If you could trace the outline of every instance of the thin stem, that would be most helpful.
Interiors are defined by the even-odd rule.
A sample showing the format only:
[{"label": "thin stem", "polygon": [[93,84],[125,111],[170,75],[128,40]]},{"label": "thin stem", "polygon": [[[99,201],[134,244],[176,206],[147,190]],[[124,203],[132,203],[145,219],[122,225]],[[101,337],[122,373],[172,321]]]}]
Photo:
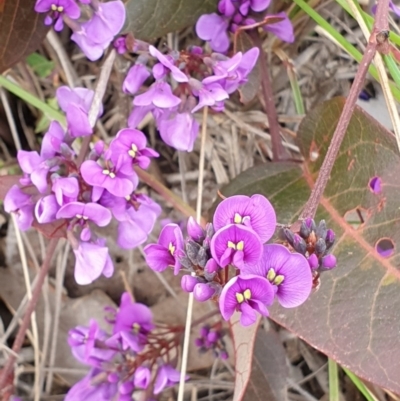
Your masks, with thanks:
[{"label": "thin stem", "polygon": [[57,237],[50,240],[47,248],[46,257],[41,267],[35,287],[32,293],[32,297],[29,301],[26,311],[12,347],[14,353],[10,355],[0,375],[0,400],[7,390],[5,386],[10,373],[17,358],[15,355],[19,353],[24,341],[26,332],[29,326],[31,316],[35,309],[40,296],[43,284],[50,268],[51,261],[59,239]]},{"label": "thin stem", "polygon": [[315,214],[328,181],[335,161],[356,105],[359,94],[362,89],[363,85],[369,66],[373,59],[377,49],[377,36],[382,32],[387,31],[388,25],[387,17],[388,13],[383,14],[384,10],[388,10],[388,0],[382,0],[378,2],[375,23],[365,52],[359,66],[341,115],[334,133],[326,155],[322,165],[315,185],[302,213],[301,218],[314,217]]},{"label": "thin stem", "polygon": [[338,369],[338,365],[333,359],[329,358],[328,361],[329,384],[329,401],[339,401],[340,396],[339,395],[339,390]]},{"label": "thin stem", "polygon": [[273,93],[271,82],[268,69],[268,61],[263,49],[261,39],[257,29],[248,31],[254,43],[260,50],[260,62],[262,81],[262,91],[265,103],[265,107],[269,125],[269,130],[271,135],[273,158],[274,161],[288,159],[283,146],[280,135],[280,129]]}]

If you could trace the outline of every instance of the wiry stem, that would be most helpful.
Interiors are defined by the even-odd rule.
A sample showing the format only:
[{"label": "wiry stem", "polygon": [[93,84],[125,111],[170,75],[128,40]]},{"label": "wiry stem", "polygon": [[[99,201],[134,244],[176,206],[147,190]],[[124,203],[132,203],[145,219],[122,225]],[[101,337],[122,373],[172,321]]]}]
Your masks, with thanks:
[{"label": "wiry stem", "polygon": [[388,25],[388,14],[389,0],[380,0],[377,4],[376,18],[372,32],[370,36],[368,44],[359,66],[341,115],[334,133],[314,187],[302,213],[301,218],[314,217],[315,214],[328,181],[335,161],[356,105],[359,94],[363,87],[365,77],[368,71],[369,66],[372,61],[377,50],[380,50],[383,46],[382,37],[387,39]]}]

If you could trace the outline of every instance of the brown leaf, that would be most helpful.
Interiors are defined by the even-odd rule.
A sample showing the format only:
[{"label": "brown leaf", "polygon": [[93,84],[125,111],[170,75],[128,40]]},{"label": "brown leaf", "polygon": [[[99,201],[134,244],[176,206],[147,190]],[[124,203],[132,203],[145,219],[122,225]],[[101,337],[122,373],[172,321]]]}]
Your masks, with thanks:
[{"label": "brown leaf", "polygon": [[29,54],[37,49],[47,34],[49,27],[44,25],[44,19],[45,15],[34,12],[35,0],[0,0],[0,73],[11,67]]}]

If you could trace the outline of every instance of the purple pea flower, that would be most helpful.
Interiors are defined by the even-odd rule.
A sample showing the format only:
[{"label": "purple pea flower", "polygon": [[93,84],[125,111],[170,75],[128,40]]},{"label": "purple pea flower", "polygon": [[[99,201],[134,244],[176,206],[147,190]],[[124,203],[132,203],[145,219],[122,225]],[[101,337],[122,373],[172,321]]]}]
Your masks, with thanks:
[{"label": "purple pea flower", "polygon": [[232,0],[220,0],[218,4],[218,11],[222,14],[228,17],[231,17],[236,12],[236,8],[232,2]]},{"label": "purple pea flower", "polygon": [[157,244],[150,244],[145,247],[144,250],[146,257],[146,261],[150,268],[159,272],[164,271],[169,266],[174,266],[174,274],[177,275],[181,267],[179,259],[183,252],[184,243],[181,228],[176,224],[166,224],[161,231]]},{"label": "purple pea flower", "polygon": [[74,0],[37,0],[35,7],[35,11],[39,13],[49,13],[46,17],[44,21],[45,25],[51,25],[55,21],[54,29],[57,31],[61,31],[63,28],[63,14],[67,15],[70,19],[78,19],[80,16],[80,9]]},{"label": "purple pea flower", "polygon": [[147,169],[150,163],[150,158],[160,156],[157,152],[150,148],[146,148],[147,140],[144,134],[140,130],[127,128],[119,131],[115,139],[110,144],[111,157],[110,158],[114,164],[118,164],[118,159],[121,155],[126,160],[133,164],[139,165],[140,168]]},{"label": "purple pea flower", "polygon": [[114,41],[113,45],[116,50],[118,53],[119,54],[124,54],[127,50],[125,37],[121,36]]},{"label": "purple pea flower", "polygon": [[6,195],[4,199],[4,208],[7,213],[15,213],[18,225],[21,230],[25,231],[31,227],[34,219],[34,215],[33,213],[35,205],[32,201],[32,196],[25,193],[16,185],[13,185],[9,190]]},{"label": "purple pea flower", "polygon": [[263,243],[269,240],[274,233],[276,226],[276,215],[273,207],[269,201],[264,196],[257,194],[250,197],[243,195],[238,195],[226,198],[216,208],[213,219],[213,225],[215,230],[217,231],[229,224],[240,224],[250,228],[257,233]]},{"label": "purple pea flower", "polygon": [[[74,88],[72,89],[66,86],[63,86],[57,89],[56,96],[61,109],[65,112],[68,124],[68,127],[72,137],[86,136],[91,134],[93,130],[89,122],[88,115],[94,96],[94,91],[84,88]],[[98,118],[102,114],[103,108],[101,107],[98,114]]]},{"label": "purple pea flower", "polygon": [[245,267],[241,273],[261,276],[266,278],[275,288],[276,294],[278,301],[282,306],[287,308],[296,307],[304,303],[309,296],[312,288],[312,273],[307,259],[302,255],[298,253],[291,253],[287,248],[282,245],[276,244],[269,244],[263,246],[263,254],[261,259],[257,265]]},{"label": "purple pea flower", "polygon": [[62,206],[67,203],[74,202],[77,200],[80,190],[78,181],[76,177],[62,177],[55,179],[52,186],[52,190],[54,193],[57,201],[60,206]]},{"label": "purple pea flower", "polygon": [[63,129],[60,124],[56,121],[52,121],[50,125],[48,130],[44,136],[42,141],[40,154],[43,159],[49,159],[55,156],[61,152],[61,146],[64,140],[65,134]]},{"label": "purple pea flower", "polygon": [[[163,364],[158,370],[156,376],[153,393],[156,395],[161,393],[164,389],[173,386],[180,381],[180,372],[175,369],[169,364]],[[186,380],[190,379],[186,376]]]},{"label": "purple pea flower", "polygon": [[139,366],[136,370],[134,376],[134,384],[136,388],[145,389],[147,389],[150,383],[151,377],[151,372],[149,368],[144,366]]},{"label": "purple pea flower", "polygon": [[241,312],[240,322],[244,327],[253,324],[256,320],[256,315],[255,310],[264,316],[268,316],[267,306],[272,304],[274,297],[274,291],[273,287],[268,280],[262,277],[254,275],[248,275],[244,276],[240,275],[233,278],[225,285],[221,293],[219,301],[219,305],[222,316],[225,320],[229,320],[236,310]]},{"label": "purple pea flower", "polygon": [[106,167],[104,168],[94,161],[90,159],[81,164],[81,174],[85,181],[90,185],[103,188],[107,190],[112,194],[116,196],[123,197],[130,195],[138,185],[138,178],[136,174],[129,163],[128,163],[120,157],[117,163],[114,167]]},{"label": "purple pea flower", "polygon": [[55,221],[57,213],[60,207],[58,203],[54,194],[50,194],[39,199],[35,207],[35,216],[38,222],[42,224],[49,223]]},{"label": "purple pea flower", "polygon": [[152,56],[158,59],[159,62],[166,68],[171,71],[171,74],[175,81],[182,83],[183,82],[188,82],[188,77],[177,67],[173,64],[174,59],[173,61],[172,57],[164,55],[153,46],[149,46],[149,51]]},{"label": "purple pea flower", "polygon": [[36,187],[40,193],[45,193],[47,190],[47,176],[50,169],[49,165],[46,160],[39,155],[36,151],[29,151],[19,150],[17,156],[18,162],[23,172],[29,175],[31,181]]},{"label": "purple pea flower", "polygon": [[212,256],[221,267],[225,267],[230,264],[231,264],[240,269],[247,265],[251,265],[257,263],[260,259],[262,255],[262,243],[260,238],[253,230],[242,225],[230,224],[217,231],[212,238],[210,246]]},{"label": "purple pea flower", "polygon": [[117,338],[121,343],[123,350],[131,349],[136,352],[140,352],[143,348],[145,346],[148,333],[154,328],[152,311],[148,307],[142,304],[132,302],[130,294],[126,292],[122,294],[120,306],[115,318],[115,322],[113,330],[113,336],[106,342],[111,346],[116,343]]},{"label": "purple pea flower", "polygon": [[272,33],[284,42],[293,43],[295,39],[294,35],[293,26],[290,20],[285,12],[281,12],[275,15],[271,15],[271,17],[280,17],[284,20],[271,24],[267,24],[263,26],[264,30]]},{"label": "purple pea flower", "polygon": [[124,80],[122,90],[123,88],[124,93],[131,94],[133,95],[137,93],[145,81],[149,78],[151,74],[148,70],[146,66],[140,63],[136,63],[135,65],[130,68]]},{"label": "purple pea flower", "polygon": [[225,18],[215,13],[210,14],[205,14],[201,16],[198,20],[196,24],[196,33],[202,40],[209,41],[211,47],[214,51],[224,53],[228,50],[230,42],[229,37],[227,31],[229,25],[229,21]]},{"label": "purple pea flower", "polygon": [[158,127],[161,137],[166,144],[178,150],[183,151],[192,152],[194,144],[199,132],[199,123],[195,120],[190,112],[171,112],[167,111],[162,117],[158,119]]},{"label": "purple pea flower", "polygon": [[250,9],[256,12],[260,12],[265,10],[270,4],[271,0],[244,0],[241,5],[239,9],[242,15],[247,15]]},{"label": "purple pea flower", "polygon": [[216,82],[216,78],[213,76],[206,78],[201,82],[193,78],[190,79],[190,87],[191,85],[193,95],[199,98],[199,104],[192,109],[192,114],[205,106],[210,106],[219,105],[219,102],[229,98],[228,94],[223,88],[220,83]]},{"label": "purple pea flower", "polygon": [[169,84],[163,81],[157,81],[152,84],[148,90],[144,93],[135,97],[132,103],[136,106],[148,106],[153,105],[160,108],[171,108],[176,106],[181,103],[181,99],[174,95],[173,96],[172,90]]},{"label": "purple pea flower", "polygon": [[109,255],[108,248],[104,246],[104,242],[99,239],[97,243],[87,242],[80,242],[78,248],[73,249],[76,259],[74,274],[75,279],[78,284],[83,285],[89,284],[91,283],[103,274],[106,277],[111,277],[113,273],[114,269],[112,262]]}]

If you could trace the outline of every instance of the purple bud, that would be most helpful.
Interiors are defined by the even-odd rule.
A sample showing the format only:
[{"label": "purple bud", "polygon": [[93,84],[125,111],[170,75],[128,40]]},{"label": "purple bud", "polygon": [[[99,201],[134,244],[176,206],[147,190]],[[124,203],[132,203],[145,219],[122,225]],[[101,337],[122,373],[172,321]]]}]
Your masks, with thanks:
[{"label": "purple bud", "polygon": [[214,343],[215,343],[219,340],[219,336],[220,337],[218,332],[216,331],[212,331],[208,333],[207,338],[208,341],[213,344]]},{"label": "purple bud", "polygon": [[200,336],[203,337],[207,337],[208,333],[209,335],[210,330],[209,326],[202,326],[200,330]]},{"label": "purple bud", "polygon": [[201,47],[197,46],[190,46],[188,49],[189,52],[194,55],[199,55],[203,54],[203,49]]},{"label": "purple bud", "polygon": [[314,220],[310,218],[307,218],[302,221],[300,231],[300,235],[305,239],[307,239],[311,233],[311,232],[316,230],[316,226]]},{"label": "purple bud", "polygon": [[325,241],[328,249],[332,246],[335,241],[335,234],[333,230],[329,229],[328,228]]},{"label": "purple bud", "polygon": [[196,284],[200,283],[199,282],[197,278],[190,275],[183,275],[181,279],[181,286],[184,291],[189,293],[193,292],[193,290]]},{"label": "purple bud", "polygon": [[290,229],[286,228],[284,228],[283,231],[285,237],[288,242],[292,247],[294,243],[294,234]]},{"label": "purple bud", "polygon": [[119,375],[113,372],[113,373],[108,374],[107,379],[107,381],[111,383],[115,383],[119,381]]},{"label": "purple bud", "polygon": [[202,283],[197,283],[194,288],[193,291],[193,295],[196,300],[200,302],[204,302],[208,300],[215,294],[216,290],[208,284]]},{"label": "purple bud", "polygon": [[134,377],[134,385],[139,388],[143,389],[147,389],[150,383],[151,379],[151,373],[149,368],[144,366],[139,366],[136,371]]},{"label": "purple bud", "polygon": [[220,351],[219,357],[223,360],[227,360],[228,358],[228,354],[225,350],[221,350],[223,351]]},{"label": "purple bud", "polygon": [[201,226],[200,226],[192,216],[190,216],[187,223],[187,230],[188,234],[193,240],[197,242],[201,242],[204,238],[205,237],[205,233]]},{"label": "purple bud", "polygon": [[316,231],[317,238],[321,238],[325,239],[327,234],[327,229],[325,220],[321,220]]},{"label": "purple bud", "polygon": [[133,382],[129,381],[128,382],[122,383],[119,387],[119,392],[124,395],[126,395],[132,393],[134,386]]},{"label": "purple bud", "polygon": [[200,348],[201,347],[204,345],[204,342],[202,338],[199,338],[195,339],[195,345]]},{"label": "purple bud", "polygon": [[323,238],[319,238],[315,244],[315,252],[317,255],[321,255],[324,254],[327,248],[327,246],[324,239]]},{"label": "purple bud", "polygon": [[212,274],[212,273],[216,273],[221,269],[215,260],[216,259],[210,258],[207,262],[205,266],[205,270],[206,272]]},{"label": "purple bud", "polygon": [[304,255],[305,255],[307,247],[305,242],[303,238],[301,238],[298,234],[294,234],[293,237],[293,248],[298,252]]},{"label": "purple bud", "polygon": [[326,269],[331,269],[335,267],[336,267],[337,261],[336,257],[330,253],[322,258],[322,267]]},{"label": "purple bud", "polygon": [[313,254],[308,258],[308,262],[309,264],[311,269],[317,269],[319,266],[319,261],[317,256],[315,255],[317,254]]}]

